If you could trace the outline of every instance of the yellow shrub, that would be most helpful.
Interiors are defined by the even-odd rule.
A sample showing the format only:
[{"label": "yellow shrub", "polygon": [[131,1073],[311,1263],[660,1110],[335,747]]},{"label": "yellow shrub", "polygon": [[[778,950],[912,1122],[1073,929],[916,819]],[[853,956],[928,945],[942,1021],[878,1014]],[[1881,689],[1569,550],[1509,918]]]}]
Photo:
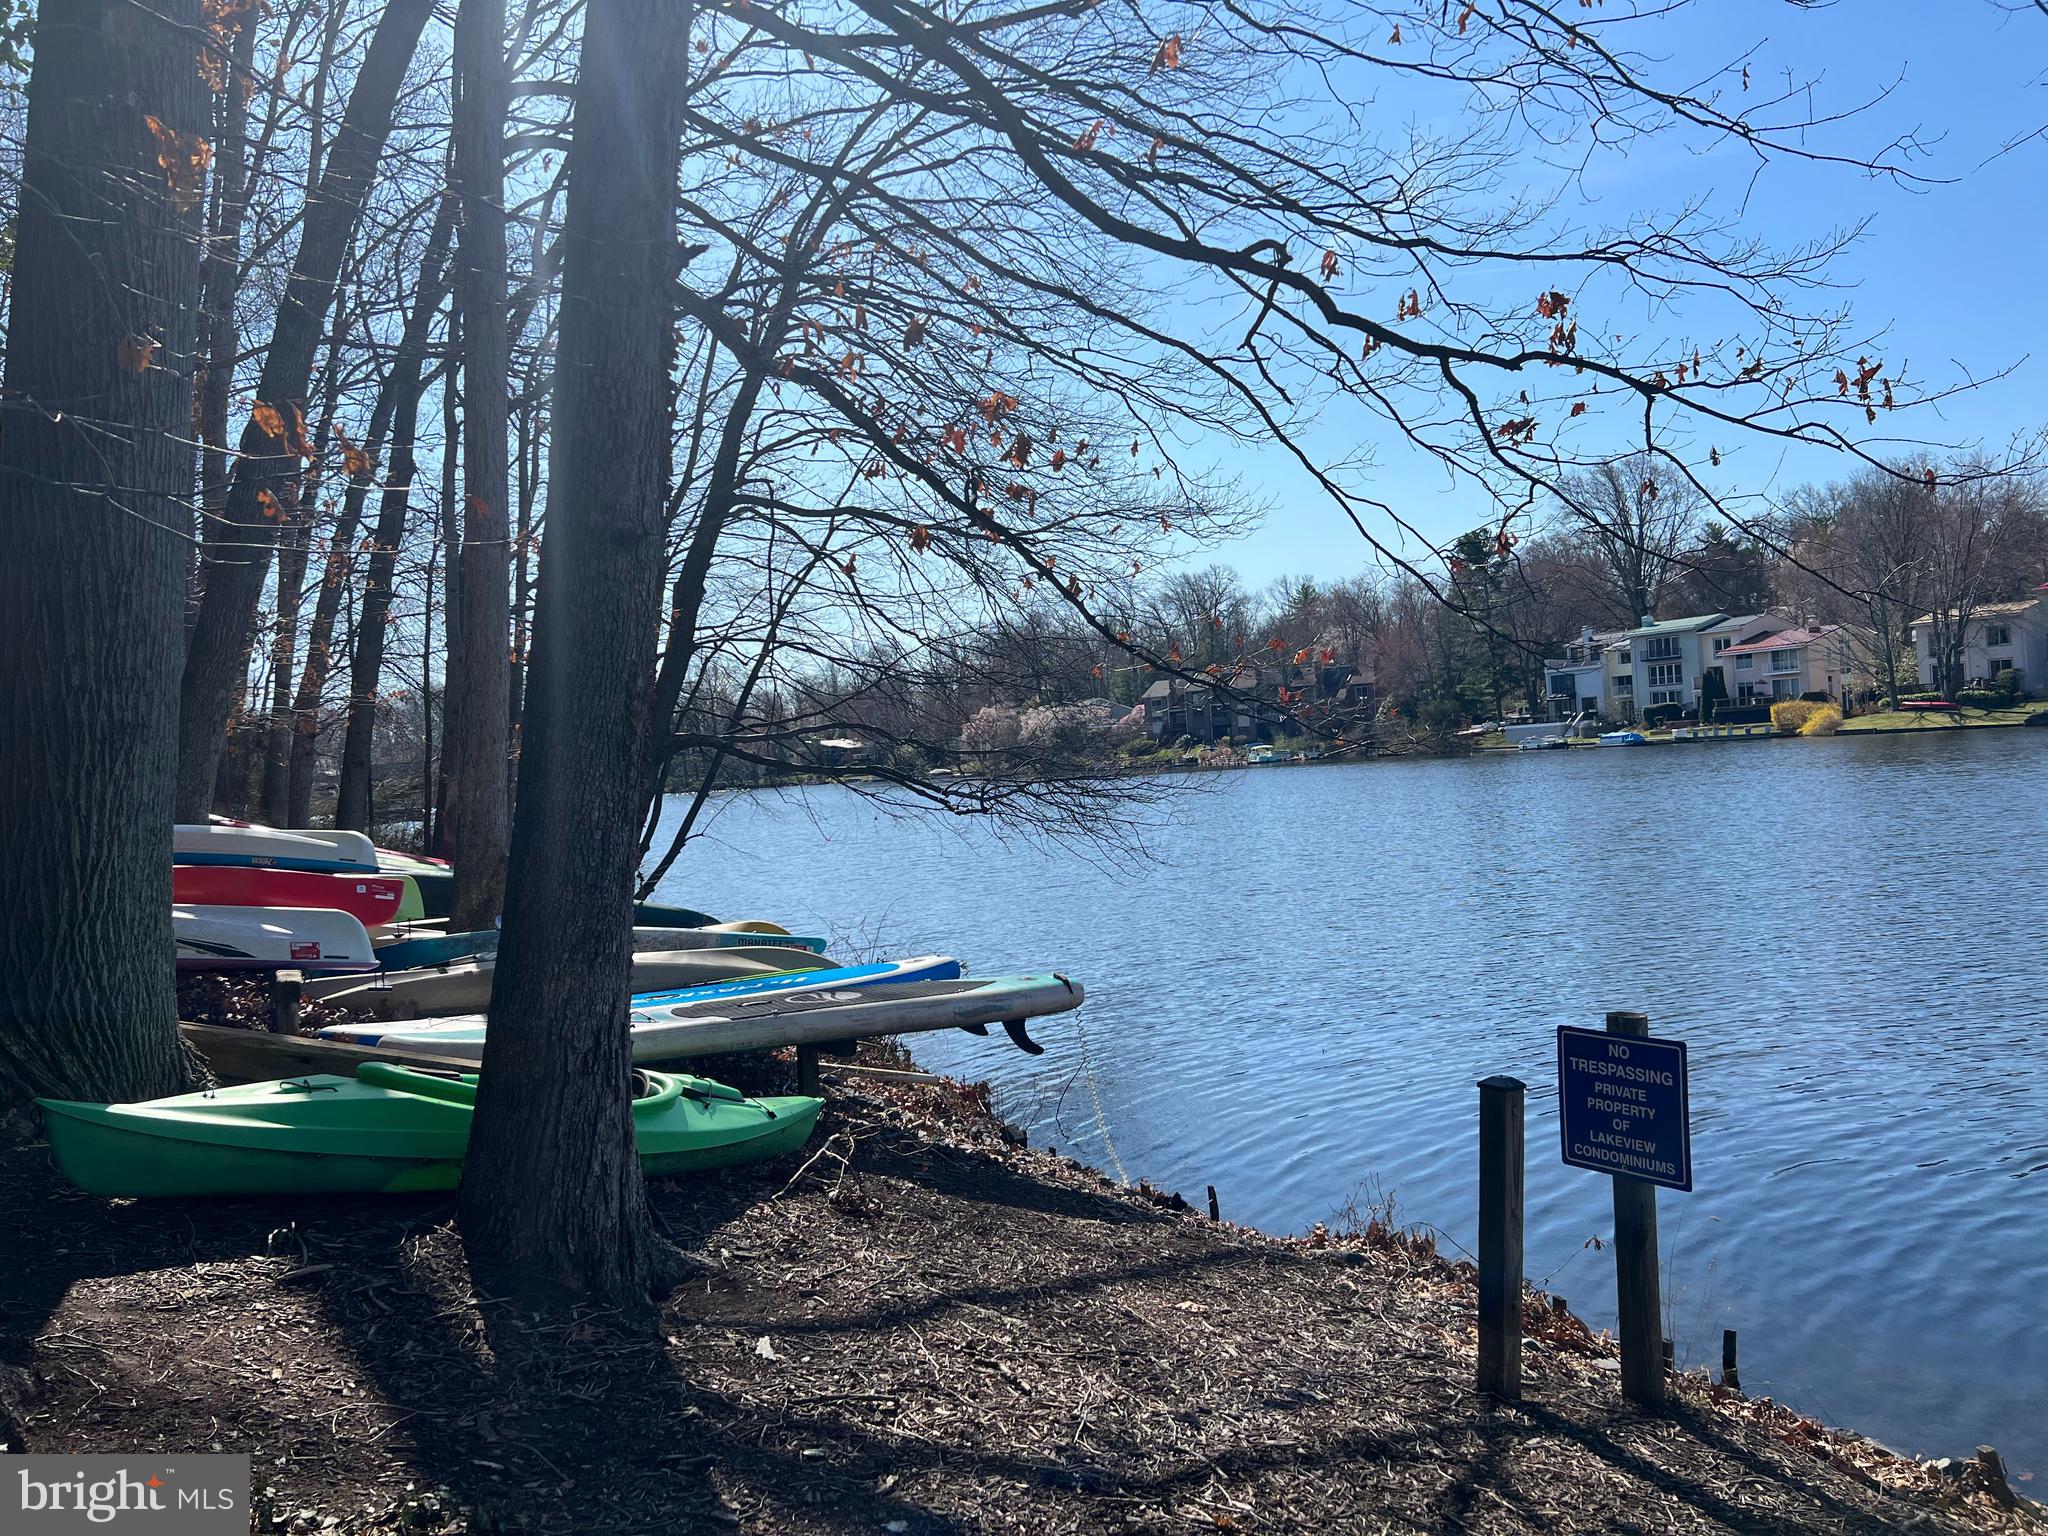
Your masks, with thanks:
[{"label": "yellow shrub", "polygon": [[1843,723],[1843,715],[1838,707],[1831,703],[1817,705],[1799,729],[1801,736],[1824,736],[1834,734]]},{"label": "yellow shrub", "polygon": [[1796,734],[1802,731],[1809,719],[1821,706],[1814,702],[1796,699],[1784,699],[1771,705],[1770,714],[1773,726],[1782,734]]}]

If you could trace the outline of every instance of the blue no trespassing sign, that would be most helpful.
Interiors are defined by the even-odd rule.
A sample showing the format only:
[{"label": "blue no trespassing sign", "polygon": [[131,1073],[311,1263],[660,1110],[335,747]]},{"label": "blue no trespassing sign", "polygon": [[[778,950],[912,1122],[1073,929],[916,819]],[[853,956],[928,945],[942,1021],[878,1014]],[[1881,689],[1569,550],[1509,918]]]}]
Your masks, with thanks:
[{"label": "blue no trespassing sign", "polygon": [[1563,1162],[1606,1174],[1628,1176],[1685,1192],[1693,1189],[1686,1048],[1683,1042],[1563,1026],[1558,1029],[1558,1075]]}]

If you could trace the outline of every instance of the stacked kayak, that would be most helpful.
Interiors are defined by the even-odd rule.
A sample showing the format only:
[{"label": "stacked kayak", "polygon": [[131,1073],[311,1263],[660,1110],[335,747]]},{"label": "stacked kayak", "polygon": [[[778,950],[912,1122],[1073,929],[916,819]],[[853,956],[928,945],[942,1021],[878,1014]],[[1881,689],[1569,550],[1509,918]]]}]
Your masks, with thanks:
[{"label": "stacked kayak", "polygon": [[709,1006],[740,996],[825,991],[919,981],[959,979],[963,969],[957,960],[944,956],[924,956],[905,960],[830,968],[660,990],[634,989],[634,1011],[658,1012],[663,1009]]},{"label": "stacked kayak", "polygon": [[245,824],[180,824],[173,827],[173,857],[175,863],[367,874],[379,872],[378,853],[364,834],[347,831],[311,830],[289,831]]},{"label": "stacked kayak", "polygon": [[[699,1056],[952,1028],[983,1032],[988,1024],[1003,1024],[1025,1049],[1037,1050],[1022,1033],[1022,1020],[1077,1008],[1085,998],[1081,986],[1053,973],[1009,977],[934,979],[904,982],[828,985],[811,990],[769,989],[725,993],[721,998],[634,1007],[628,1019],[635,1062],[673,1061]],[[417,1022],[351,1024],[320,1029],[320,1037],[376,1047],[415,1050],[453,1058],[482,1059],[488,1020],[478,1015]]]},{"label": "stacked kayak", "polygon": [[274,970],[292,968],[315,974],[364,972],[377,969],[380,963],[364,924],[347,912],[328,909],[174,905],[172,912],[178,969],[188,971]]},{"label": "stacked kayak", "polygon": [[[382,974],[374,978],[342,978],[308,986],[307,995],[388,1019],[477,1012],[488,1008],[494,980],[494,954]],[[674,952],[647,952],[634,955],[633,985],[636,990],[671,988],[737,977],[783,974],[788,971],[823,966],[822,960],[806,951],[745,947]]]},{"label": "stacked kayak", "polygon": [[173,900],[182,905],[260,907],[326,908],[349,913],[366,927],[387,926],[424,916],[418,892],[409,877],[338,873],[240,865],[178,863],[173,870]]},{"label": "stacked kayak", "polygon": [[[476,1077],[365,1062],[353,1078],[323,1075],[225,1088],[127,1105],[40,1100],[57,1162],[71,1181],[87,1193],[115,1197],[397,1192],[452,1189],[458,1182],[475,1102]],[[744,1163],[795,1150],[810,1136],[822,1103],[814,1097],[750,1098],[702,1078],[649,1072],[636,1074],[635,1130],[642,1167],[650,1175],[677,1174]]]},{"label": "stacked kayak", "polygon": [[[784,931],[766,932],[735,923],[700,929],[635,927],[631,942],[635,953],[688,951],[702,949],[785,948],[815,955],[823,952],[827,941],[821,937],[791,935]],[[410,926],[400,935],[377,946],[378,961],[385,969],[394,971],[445,964],[465,958],[484,958],[495,954],[500,934],[494,929],[449,934]],[[793,959],[792,968],[805,964],[802,959]]]}]

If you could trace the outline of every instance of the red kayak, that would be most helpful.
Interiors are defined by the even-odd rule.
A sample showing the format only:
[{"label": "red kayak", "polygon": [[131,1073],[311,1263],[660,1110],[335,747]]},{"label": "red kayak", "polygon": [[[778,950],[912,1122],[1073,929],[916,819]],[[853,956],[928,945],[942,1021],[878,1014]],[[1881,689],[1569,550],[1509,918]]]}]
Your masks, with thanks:
[{"label": "red kayak", "polygon": [[225,865],[178,865],[173,868],[174,901],[182,905],[323,908],[349,912],[368,928],[396,922],[404,886],[403,876],[366,876]]}]

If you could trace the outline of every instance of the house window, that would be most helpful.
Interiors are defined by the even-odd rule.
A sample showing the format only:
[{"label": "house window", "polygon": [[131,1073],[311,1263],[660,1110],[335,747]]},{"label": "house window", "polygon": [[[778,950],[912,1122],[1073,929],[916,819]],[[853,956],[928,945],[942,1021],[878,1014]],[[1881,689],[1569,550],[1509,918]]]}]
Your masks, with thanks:
[{"label": "house window", "polygon": [[1988,677],[1995,679],[2000,671],[2013,668],[2014,662],[2012,657],[1994,657],[1987,658],[1987,669]]},{"label": "house window", "polygon": [[1771,671],[1776,672],[1797,671],[1801,665],[1801,652],[1797,649],[1774,650],[1770,653]]},{"label": "house window", "polygon": [[1742,654],[1737,657],[1736,666],[1738,671],[1748,671],[1753,669],[1756,657],[1752,654]]},{"label": "house window", "polygon": [[1683,682],[1683,667],[1682,662],[1652,663],[1648,669],[1648,682],[1651,689],[1668,688],[1675,688]]},{"label": "house window", "polygon": [[1784,677],[1777,677],[1772,680],[1772,697],[1777,698],[1790,698],[1795,695],[1797,683],[1795,679]]},{"label": "house window", "polygon": [[1616,674],[1613,680],[1613,687],[1617,693],[1632,693],[1633,681],[1633,675],[1630,671]]},{"label": "house window", "polygon": [[2011,633],[2008,624],[1986,625],[1984,644],[1988,646],[2003,646],[2011,643]]},{"label": "house window", "polygon": [[1733,643],[1733,636],[1729,637],[1721,637],[1713,639],[1713,655],[1718,656]]},{"label": "house window", "polygon": [[1650,693],[1649,702],[1651,706],[1667,704],[1677,704],[1681,702],[1680,690],[1675,689],[1667,690],[1654,690]]},{"label": "house window", "polygon": [[1751,682],[1743,682],[1738,684],[1738,701],[1745,703],[1751,701],[1757,697],[1757,685]]},{"label": "house window", "polygon": [[1647,660],[1659,660],[1677,658],[1680,654],[1680,642],[1677,636],[1651,638],[1645,642],[1643,656]]}]

